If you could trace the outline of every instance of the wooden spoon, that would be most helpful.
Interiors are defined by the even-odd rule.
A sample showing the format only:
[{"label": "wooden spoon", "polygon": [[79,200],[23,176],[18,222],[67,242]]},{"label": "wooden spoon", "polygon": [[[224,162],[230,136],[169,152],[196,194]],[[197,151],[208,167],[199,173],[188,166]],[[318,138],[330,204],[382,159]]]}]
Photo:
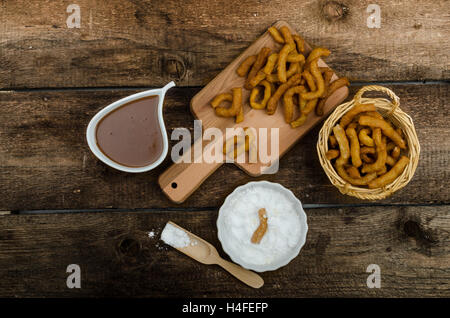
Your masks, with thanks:
[{"label": "wooden spoon", "polygon": [[217,264],[241,281],[254,288],[259,288],[263,286],[264,282],[262,278],[257,274],[231,262],[227,261],[220,257],[215,247],[211,244],[174,223],[169,221],[170,224],[185,232],[189,237],[191,242],[188,246],[180,248],[174,247],[179,251],[185,254],[201,263],[210,265],[211,264]]}]

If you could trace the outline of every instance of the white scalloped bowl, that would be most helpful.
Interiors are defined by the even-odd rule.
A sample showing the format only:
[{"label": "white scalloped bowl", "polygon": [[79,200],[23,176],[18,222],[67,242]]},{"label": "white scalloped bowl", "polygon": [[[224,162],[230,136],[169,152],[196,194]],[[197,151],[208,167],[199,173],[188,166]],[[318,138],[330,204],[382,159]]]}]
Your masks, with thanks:
[{"label": "white scalloped bowl", "polygon": [[[286,265],[297,256],[305,243],[308,229],[307,221],[307,217],[302,207],[300,200],[288,189],[279,184],[266,181],[257,181],[255,182],[250,182],[244,185],[237,187],[225,200],[219,210],[217,222],[218,233],[218,237],[224,251],[228,254],[232,261],[247,269],[259,272],[270,271],[275,270]],[[278,258],[268,263],[264,263],[258,264],[246,262],[245,257],[234,248],[232,244],[243,244],[235,239],[227,228],[224,219],[226,215],[233,207],[236,200],[241,200],[246,199],[248,203],[252,200],[248,196],[248,190],[256,187],[261,188],[261,190],[270,189],[279,193],[285,196],[287,200],[293,204],[293,208],[297,213],[299,219],[300,231],[299,239],[289,251]],[[270,219],[269,221],[269,231],[270,229]],[[233,243],[229,242],[233,239]]]}]

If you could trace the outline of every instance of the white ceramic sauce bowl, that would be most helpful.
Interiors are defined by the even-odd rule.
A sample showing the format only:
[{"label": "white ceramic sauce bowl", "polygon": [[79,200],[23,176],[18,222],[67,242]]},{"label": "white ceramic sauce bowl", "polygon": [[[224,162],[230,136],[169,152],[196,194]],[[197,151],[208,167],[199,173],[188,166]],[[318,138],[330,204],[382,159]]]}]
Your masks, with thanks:
[{"label": "white ceramic sauce bowl", "polygon": [[[223,249],[230,257],[232,261],[247,269],[253,270],[257,272],[272,271],[284,266],[297,256],[305,243],[308,229],[307,221],[307,217],[304,211],[300,200],[288,189],[279,184],[266,181],[254,181],[238,187],[226,198],[222,206],[220,207],[217,221],[218,237]],[[301,227],[299,239],[294,247],[282,258],[268,264],[249,264],[242,259],[240,254],[231,252],[236,249],[231,248],[227,239],[227,235],[229,235],[224,223],[224,217],[231,207],[234,200],[243,199],[239,196],[251,187],[269,188],[284,194],[289,201],[293,203],[294,208],[298,215],[299,219],[299,223]]]},{"label": "white ceramic sauce bowl", "polygon": [[[93,154],[100,160],[109,166],[118,170],[126,172],[135,173],[145,172],[153,169],[159,165],[166,157],[168,150],[168,139],[163,117],[163,103],[165,95],[168,89],[175,86],[173,80],[162,88],[149,90],[137,93],[118,100],[102,109],[92,118],[87,127],[86,136],[89,147]],[[154,162],[149,165],[140,167],[130,167],[122,165],[112,160],[101,151],[97,143],[96,136],[97,125],[104,117],[116,109],[130,102],[150,96],[158,96],[158,119],[163,141],[163,149],[160,157]]]}]

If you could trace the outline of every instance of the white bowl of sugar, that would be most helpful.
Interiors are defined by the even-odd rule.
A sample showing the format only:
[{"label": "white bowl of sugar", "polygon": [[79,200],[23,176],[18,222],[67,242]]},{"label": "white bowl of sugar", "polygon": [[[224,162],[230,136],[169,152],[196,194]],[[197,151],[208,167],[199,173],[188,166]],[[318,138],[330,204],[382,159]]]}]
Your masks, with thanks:
[{"label": "white bowl of sugar", "polygon": [[[301,203],[290,190],[279,184],[264,181],[248,183],[235,189],[226,199],[220,209],[217,221],[218,237],[222,245],[223,250],[229,255],[233,262],[237,263],[245,268],[259,272],[275,270],[286,265],[297,256],[305,243],[308,229],[307,218]],[[260,220],[258,212],[262,208],[266,209],[267,229],[259,243],[253,243],[251,238],[260,225]]]}]

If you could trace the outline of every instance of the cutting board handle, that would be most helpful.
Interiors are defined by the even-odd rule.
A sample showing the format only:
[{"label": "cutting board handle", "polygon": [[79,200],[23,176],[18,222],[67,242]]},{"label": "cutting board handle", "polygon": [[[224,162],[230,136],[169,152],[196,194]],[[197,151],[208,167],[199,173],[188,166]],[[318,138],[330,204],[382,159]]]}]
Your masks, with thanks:
[{"label": "cutting board handle", "polygon": [[[185,154],[175,163],[160,175],[158,182],[162,190],[170,200],[176,203],[182,203],[215,171],[224,163],[207,163],[198,156],[203,156],[202,138],[199,138],[191,147],[191,149],[202,149],[200,153],[195,155],[195,151],[192,151],[196,157],[189,152]],[[190,162],[182,162],[182,160],[186,160],[189,156]]]}]

